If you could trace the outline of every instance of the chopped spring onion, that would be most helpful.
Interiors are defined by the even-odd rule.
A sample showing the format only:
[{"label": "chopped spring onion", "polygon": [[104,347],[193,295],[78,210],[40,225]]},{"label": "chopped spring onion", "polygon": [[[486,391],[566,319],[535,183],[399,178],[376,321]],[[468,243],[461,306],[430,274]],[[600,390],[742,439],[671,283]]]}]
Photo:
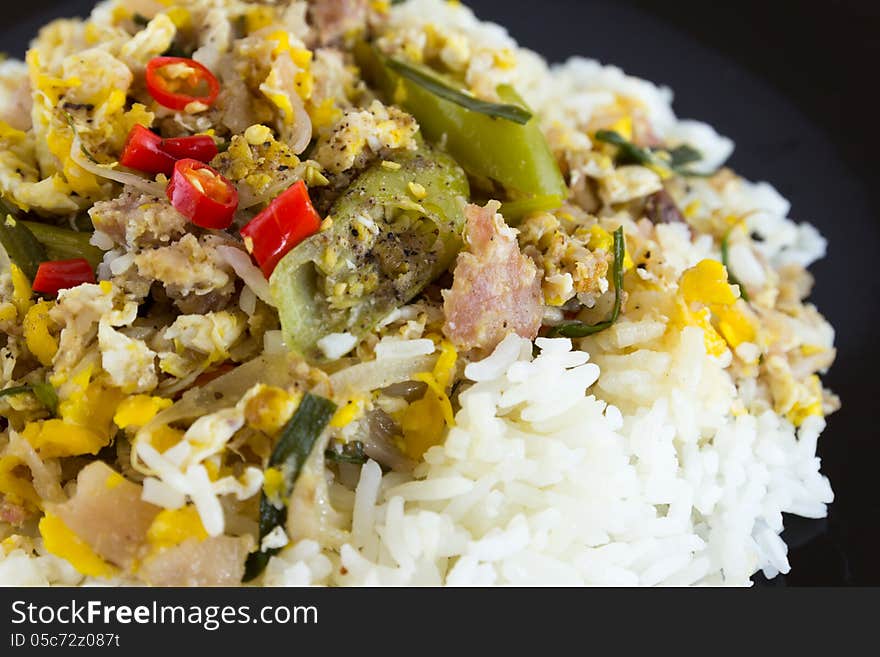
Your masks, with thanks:
[{"label": "chopped spring onion", "polygon": [[[285,501],[290,497],[299,475],[317,440],[328,424],[336,409],[336,405],[330,400],[310,394],[306,394],[297,410],[282,431],[281,436],[269,460],[269,467],[280,469],[284,476],[284,489],[281,495]],[[261,540],[277,527],[284,526],[287,512],[286,505],[279,508],[263,493],[260,502],[260,515],[259,520]],[[280,552],[277,548],[253,552],[248,557],[243,581],[250,581],[263,572],[271,556]]]},{"label": "chopped spring onion", "polygon": [[701,160],[703,157],[701,152],[688,145],[682,145],[668,151],[668,157],[661,157],[656,151],[639,147],[626,139],[617,132],[609,130],[598,130],[595,135],[596,140],[614,145],[618,148],[617,159],[620,164],[638,164],[644,166],[658,166],[682,176],[696,176],[701,175],[683,168],[688,164]]},{"label": "chopped spring onion", "polygon": [[614,233],[613,250],[614,254],[613,277],[615,288],[615,298],[611,317],[605,321],[591,326],[578,321],[564,323],[551,329],[547,336],[554,337],[581,338],[596,334],[609,328],[617,321],[621,310],[623,283],[623,264],[625,256],[625,241],[622,225]]},{"label": "chopped spring onion", "polygon": [[697,162],[703,159],[702,153],[698,150],[686,144],[682,144],[672,149],[667,151],[670,157],[669,164],[674,170],[679,169],[685,165]]},{"label": "chopped spring onion", "polygon": [[495,118],[507,120],[522,125],[528,124],[533,115],[527,110],[516,105],[484,101],[452,87],[434,75],[412,65],[392,58],[387,58],[386,65],[396,73],[422,87],[437,96],[454,103],[469,110]]},{"label": "chopped spring onion", "polygon": [[346,463],[350,464],[361,465],[367,462],[368,458],[364,452],[364,446],[362,442],[358,441],[353,441],[343,445],[340,451],[331,448],[325,451],[325,458],[330,461],[334,461],[338,463]]},{"label": "chopped spring onion", "polygon": [[729,263],[729,238],[734,226],[727,231],[721,241],[721,260],[727,271],[729,283],[737,285],[739,287],[741,298],[747,302],[750,301],[747,291],[745,287],[734,274]]},{"label": "chopped spring onion", "polygon": [[57,394],[53,387],[47,383],[36,383],[38,384],[16,386],[0,390],[0,397],[12,396],[21,394],[30,393],[34,395],[54,416],[57,411],[58,399]]}]

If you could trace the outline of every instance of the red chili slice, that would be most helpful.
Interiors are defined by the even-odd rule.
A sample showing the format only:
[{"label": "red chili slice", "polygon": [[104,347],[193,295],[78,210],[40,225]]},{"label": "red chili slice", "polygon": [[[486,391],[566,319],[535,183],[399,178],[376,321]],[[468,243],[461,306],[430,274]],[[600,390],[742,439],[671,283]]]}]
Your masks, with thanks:
[{"label": "red chili slice", "polygon": [[95,283],[95,275],[91,264],[84,258],[43,262],[39,266],[33,282],[32,289],[38,293],[56,295],[60,290],[74,287],[83,283]]},{"label": "red chili slice", "polygon": [[166,195],[176,209],[193,223],[204,228],[217,229],[225,229],[230,225],[238,205],[238,192],[233,184],[208,165],[193,159],[182,159],[175,164],[172,176],[166,190]]},{"label": "red chili slice", "polygon": [[180,57],[155,57],[148,62],[146,70],[146,81],[149,94],[160,104],[172,110],[183,110],[191,103],[197,102],[209,106],[215,102],[220,90],[220,84],[216,77],[203,65],[194,60]]},{"label": "red chili slice", "polygon": [[264,274],[268,278],[280,260],[293,248],[308,237],[319,231],[322,219],[313,206],[305,182],[299,181],[270,203],[268,207],[255,217],[240,231],[245,240],[245,246],[260,266]]},{"label": "red chili slice", "polygon": [[166,152],[176,159],[193,159],[206,163],[211,161],[218,153],[218,149],[216,143],[213,138],[207,135],[195,135],[191,136],[163,139],[161,143],[162,150]]},{"label": "red chili slice", "polygon": [[189,158],[204,162],[208,162],[219,153],[216,144],[210,136],[202,135],[164,139],[140,125],[135,125],[130,132],[120,159],[121,165],[143,172],[153,174],[163,173],[170,176],[177,160]]}]

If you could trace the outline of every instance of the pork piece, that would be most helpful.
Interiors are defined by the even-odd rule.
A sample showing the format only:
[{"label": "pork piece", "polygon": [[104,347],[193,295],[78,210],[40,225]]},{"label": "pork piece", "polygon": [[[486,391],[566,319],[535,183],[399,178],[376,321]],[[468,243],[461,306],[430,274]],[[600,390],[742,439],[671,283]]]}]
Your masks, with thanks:
[{"label": "pork piece", "polygon": [[191,538],[176,546],[164,549],[158,554],[145,561],[138,572],[138,576],[145,582],[153,586],[238,586],[244,573],[245,561],[254,540],[247,537],[218,536],[201,540]]},{"label": "pork piece", "polygon": [[57,506],[53,510],[75,534],[88,544],[100,556],[110,562],[127,569],[133,565],[146,541],[147,531],[161,508],[141,500],[141,486],[126,480],[103,462],[95,461],[81,470],[77,478],[76,494],[69,500]]},{"label": "pork piece", "polygon": [[97,202],[89,212],[95,228],[108,236],[116,243],[129,249],[159,246],[172,242],[185,234],[187,230],[188,220],[175,209],[167,199],[147,195],[127,186],[121,195],[115,199]]},{"label": "pork piece", "polygon": [[25,507],[18,504],[13,503],[6,499],[0,500],[0,522],[5,522],[15,527],[19,527],[23,525],[30,515]]},{"label": "pork piece", "polygon": [[671,195],[666,190],[660,190],[648,196],[645,205],[645,214],[651,222],[655,224],[668,223],[685,223],[685,219]]},{"label": "pork piece", "polygon": [[367,17],[368,4],[367,0],[310,0],[310,15],[311,21],[317,32],[319,41],[323,45],[337,41],[348,32],[365,26]]},{"label": "pork piece", "polygon": [[484,208],[471,204],[465,210],[467,222],[465,232],[467,250],[459,254],[455,268],[452,289],[443,292],[446,322],[443,328],[444,334],[459,349],[491,350],[511,332],[528,339],[535,339],[540,328],[543,312],[543,303],[540,275],[534,262],[520,251],[516,237],[517,231],[507,226],[499,212],[500,203],[491,200]]}]

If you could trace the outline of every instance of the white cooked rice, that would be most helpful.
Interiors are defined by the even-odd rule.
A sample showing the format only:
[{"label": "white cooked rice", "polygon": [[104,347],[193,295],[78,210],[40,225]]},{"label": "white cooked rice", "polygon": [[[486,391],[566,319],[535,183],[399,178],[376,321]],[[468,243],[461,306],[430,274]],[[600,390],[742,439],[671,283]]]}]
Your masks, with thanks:
[{"label": "white cooked rice", "polygon": [[[540,356],[531,358],[531,342],[511,335],[488,360],[469,366],[467,377],[480,379],[461,395],[461,409],[444,446],[430,449],[411,482],[400,483],[399,475],[384,476],[373,461],[364,466],[354,498],[350,538],[340,551],[316,552],[317,544],[306,540],[271,561],[266,584],[449,585],[633,585],[746,584],[759,568],[769,577],[789,571],[786,545],[780,538],[783,512],[821,518],[834,496],[815,455],[816,442],[825,422],[811,417],[799,430],[769,411],[758,417],[729,415],[737,391],[720,363],[706,356],[701,330],[686,327],[671,353],[655,360],[664,374],[631,365],[657,357],[641,349],[626,357],[606,357],[601,376],[585,352],[571,351],[568,339],[542,340]],[[626,414],[604,400],[603,380],[622,379],[639,393]],[[552,402],[545,393],[547,379],[555,381]]]}]

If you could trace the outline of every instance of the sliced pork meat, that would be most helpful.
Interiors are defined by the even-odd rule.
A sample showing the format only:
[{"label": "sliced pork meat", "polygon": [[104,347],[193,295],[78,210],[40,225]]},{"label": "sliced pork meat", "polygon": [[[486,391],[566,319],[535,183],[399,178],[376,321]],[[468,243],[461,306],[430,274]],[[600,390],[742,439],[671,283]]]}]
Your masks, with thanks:
[{"label": "sliced pork meat", "polygon": [[95,461],[81,470],[77,478],[76,494],[69,500],[57,506],[53,510],[75,534],[91,546],[96,553],[109,562],[125,568],[131,567],[140,554],[145,543],[148,530],[160,508],[141,500],[142,487],[125,479],[103,462]]},{"label": "sliced pork meat", "polygon": [[685,219],[671,195],[666,190],[660,190],[648,196],[645,205],[645,214],[651,222],[655,224],[668,223],[685,223]]},{"label": "sliced pork meat", "polygon": [[96,229],[110,237],[112,241],[129,249],[159,246],[172,242],[185,234],[188,226],[188,220],[175,209],[167,199],[147,195],[127,186],[122,194],[113,200],[97,202],[89,212],[91,218]]},{"label": "sliced pork meat", "polygon": [[543,308],[540,275],[535,263],[521,252],[516,237],[517,231],[506,225],[502,216],[498,212],[501,203],[492,200],[484,207],[469,205],[466,209],[466,235],[467,250],[459,254],[455,268],[452,289],[443,292],[446,320],[443,333],[460,349],[491,350],[511,332],[533,340],[540,330]]},{"label": "sliced pork meat", "polygon": [[0,500],[0,522],[5,522],[15,527],[21,527],[30,516],[27,510],[24,506],[10,502],[7,498]]},{"label": "sliced pork meat", "polygon": [[310,0],[310,19],[317,32],[319,41],[323,45],[337,41],[347,33],[365,27],[368,9],[368,0]]},{"label": "sliced pork meat", "polygon": [[246,537],[216,536],[202,540],[191,538],[176,546],[164,549],[158,554],[145,561],[137,573],[139,577],[152,586],[239,586],[244,573],[245,561],[253,543],[253,539]]}]

